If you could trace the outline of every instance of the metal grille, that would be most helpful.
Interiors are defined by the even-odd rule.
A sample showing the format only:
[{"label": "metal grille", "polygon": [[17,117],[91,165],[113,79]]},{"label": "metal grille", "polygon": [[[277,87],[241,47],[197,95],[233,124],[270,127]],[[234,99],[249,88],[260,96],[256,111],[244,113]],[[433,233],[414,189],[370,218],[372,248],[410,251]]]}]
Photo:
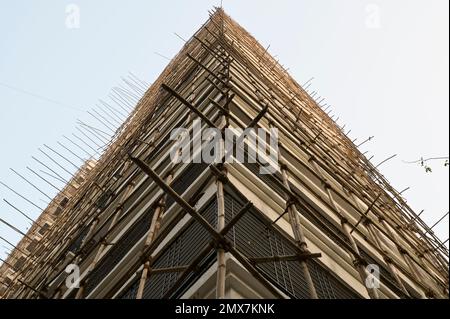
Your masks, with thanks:
[{"label": "metal grille", "polygon": [[73,289],[66,298],[67,299],[74,299],[76,298],[77,290],[78,289]]},{"label": "metal grille", "polygon": [[[240,252],[248,258],[294,255],[296,251],[294,244],[280,233],[268,227],[268,223],[258,211],[252,209],[242,217],[226,236]],[[152,265],[152,269],[170,268],[188,265],[197,257],[198,249],[204,246],[212,237],[197,222],[193,222],[184,229],[176,239],[165,248],[163,252]],[[308,291],[299,262],[292,262],[284,261],[258,264],[257,267],[267,279],[292,298],[305,299],[309,297]],[[344,299],[361,298],[358,294],[348,287],[325,267],[315,260],[309,260],[308,264],[319,298],[324,299]],[[144,289],[143,298],[148,299],[162,298],[178,279],[181,272],[159,273],[150,275]],[[228,223],[235,216],[243,206],[242,202],[226,192],[225,203],[226,219]],[[212,225],[216,225],[217,215],[217,208],[215,200],[207,206],[202,214]],[[188,278],[180,289],[170,297],[174,298],[181,296],[183,292],[199,278],[200,274],[195,274]],[[215,253],[212,251],[198,266],[205,272],[215,260]],[[138,279],[121,295],[121,298],[135,298],[138,285]]]},{"label": "metal grille", "polygon": [[406,299],[410,299],[410,297],[406,295],[403,291],[398,285],[394,278],[388,270],[382,265],[381,265],[374,259],[365,251],[359,247],[360,255],[370,264],[378,265],[380,270],[380,279],[381,283],[385,285],[401,298]]},{"label": "metal grille", "polygon": [[[349,242],[347,238],[343,233],[340,228],[337,227],[327,219],[319,215],[321,214],[314,214],[304,207],[298,205],[297,207],[302,215],[306,218],[311,222],[329,237],[338,245],[345,249],[346,245],[348,246]],[[274,180],[273,181],[274,177],[269,175],[263,175],[259,174],[259,168],[258,164],[252,164],[246,163],[245,166],[270,187],[281,196],[285,196],[284,192]],[[297,194],[297,198],[301,198],[299,192],[295,186],[291,184],[290,187],[293,192]],[[274,176],[280,181],[282,177],[278,174]]]},{"label": "metal grille", "polygon": [[[250,258],[255,257],[271,257],[283,255],[294,255],[296,251],[293,246],[292,242],[289,241],[279,233],[270,229],[259,212],[252,210],[244,215],[228,235],[229,239],[232,240],[236,248],[246,256]],[[293,298],[304,299],[309,297],[308,291],[299,262],[290,262],[285,261],[260,264],[257,267],[268,279],[287,294]],[[346,286],[316,260],[310,260],[308,263],[313,281],[320,299],[340,299],[361,298],[358,294]],[[229,221],[234,215],[238,213],[243,206],[241,202],[227,193],[225,202],[226,212],[226,217]]]},{"label": "metal grille", "polygon": [[141,216],[119,240],[106,254],[97,265],[88,278],[86,286],[86,294],[90,293],[111,271],[149,230],[150,224],[154,211],[153,206]]},{"label": "metal grille", "polygon": [[[83,240],[88,233],[89,231],[89,227],[87,226],[83,228],[81,232],[73,243],[69,246],[68,251],[70,251],[74,253],[75,254],[77,253],[81,245]],[[64,257],[64,256],[65,255],[61,256]]]},{"label": "metal grille", "polygon": [[260,165],[256,163],[250,163],[247,161],[245,161],[244,166],[260,179],[263,182],[282,197],[285,197],[283,190],[281,189],[275,180],[275,177],[280,182],[281,178],[279,171],[274,175],[260,174]]},{"label": "metal grille", "polygon": [[107,207],[110,200],[113,195],[113,191],[109,190],[108,190],[101,195],[100,196],[96,203],[97,208],[101,210],[105,209]]},{"label": "metal grille", "polygon": [[119,298],[120,299],[136,299],[137,292],[139,287],[139,279],[136,279],[121,295]]},{"label": "metal grille", "polygon": [[[362,297],[345,285],[328,270],[322,265],[316,261],[308,261],[309,270],[313,279],[316,290],[319,298],[322,299],[359,299]],[[299,267],[298,264],[293,266]]]},{"label": "metal grille", "polygon": [[297,203],[297,208],[299,211],[299,213],[307,219],[328,237],[336,244],[348,252],[348,247],[351,245],[347,237],[340,228],[336,226],[330,221],[326,218],[322,216],[318,213],[314,213],[302,205]]},{"label": "metal grille", "polygon": [[100,230],[94,232],[94,234],[84,246],[83,249],[84,252],[88,252],[95,247],[98,243],[108,232],[108,230],[112,222],[112,218],[105,223],[101,226]]},{"label": "metal grille", "polygon": [[[187,189],[191,185],[195,182],[195,181],[208,166],[204,163],[199,164],[192,164],[188,165],[179,177],[173,182],[171,186],[177,194],[182,195]],[[176,202],[169,196],[168,196],[166,204],[167,210]]]},{"label": "metal grille", "polygon": [[[335,243],[345,250],[347,250],[346,246],[350,245],[349,241],[347,237],[342,231],[341,229],[337,227],[331,222],[327,219],[317,214],[312,214],[310,210],[305,207],[298,205],[300,213],[317,227]],[[401,289],[389,271],[372,257],[364,250],[360,247],[358,247],[361,255],[369,264],[374,264],[379,266],[380,270],[380,279],[381,283],[385,285],[401,298],[408,298]]]},{"label": "metal grille", "polygon": [[159,143],[157,145],[149,155],[146,160],[147,161],[149,161],[160,156],[160,152],[169,144],[174,142],[169,139],[164,139]]},{"label": "metal grille", "polygon": [[[158,258],[152,266],[152,269],[170,268],[190,265],[197,256],[198,250],[204,247],[211,239],[210,235],[198,222],[193,222],[179,235],[177,239],[170,244]],[[145,286],[143,296],[144,299],[153,299],[162,298],[178,279],[181,274],[180,272],[173,272],[171,273],[164,273],[150,274]],[[202,212],[203,217],[212,225],[217,224],[217,204],[215,198]],[[209,265],[215,260],[215,254],[213,249],[210,254],[198,265],[203,271],[207,270]],[[199,275],[188,278],[183,286],[187,289],[189,286]],[[182,294],[183,290],[179,290],[173,298]]]},{"label": "metal grille", "polygon": [[[147,178],[136,188],[134,188],[130,196],[124,201],[122,209],[123,214],[124,214],[130,210],[134,206],[148,196],[149,196],[149,186],[153,183],[153,179]],[[147,194],[144,197],[143,194]]]}]

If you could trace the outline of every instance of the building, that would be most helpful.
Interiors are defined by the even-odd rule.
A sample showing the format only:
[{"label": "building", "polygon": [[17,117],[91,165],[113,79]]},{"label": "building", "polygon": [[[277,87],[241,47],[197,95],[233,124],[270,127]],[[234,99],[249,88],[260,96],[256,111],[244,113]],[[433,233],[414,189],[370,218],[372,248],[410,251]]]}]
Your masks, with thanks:
[{"label": "building", "polygon": [[[23,270],[27,269],[30,272],[35,271],[39,271],[40,267],[45,264],[45,260],[38,261],[38,257],[42,252],[46,250],[46,241],[44,238],[51,227],[57,227],[55,224],[72,197],[76,195],[77,191],[84,182],[86,177],[92,170],[96,164],[94,160],[88,160],[78,171],[69,182],[49,204],[48,206],[34,222],[25,235],[9,254],[8,258],[0,267],[0,280],[3,283],[0,288],[0,294],[6,293],[7,289],[15,282],[21,282],[25,275]],[[65,219],[58,220],[58,224],[64,223]],[[10,246],[14,245],[8,242]]]},{"label": "building", "polygon": [[[143,97],[113,142],[66,203],[31,251],[33,256],[12,268],[5,264],[1,266],[10,272],[3,292],[3,298],[277,298],[448,298],[448,251],[417,215],[318,104],[256,40],[221,10],[216,8],[209,19],[185,45]],[[199,141],[199,131],[194,128],[199,119],[203,130],[216,127],[225,135],[225,129],[263,129],[269,137],[272,128],[278,130],[277,145],[265,150],[276,150],[276,159],[255,151],[257,147],[252,139],[237,138],[232,145],[246,144],[244,161],[239,163],[175,162],[170,154],[183,154],[179,141],[169,138],[175,129],[184,128],[191,139]],[[68,281],[79,269],[80,281]],[[270,174],[262,169],[268,165],[277,169]],[[228,153],[222,148],[218,157],[221,161]],[[201,145],[203,151],[208,144],[207,138]],[[193,148],[194,156],[200,148]]]}]

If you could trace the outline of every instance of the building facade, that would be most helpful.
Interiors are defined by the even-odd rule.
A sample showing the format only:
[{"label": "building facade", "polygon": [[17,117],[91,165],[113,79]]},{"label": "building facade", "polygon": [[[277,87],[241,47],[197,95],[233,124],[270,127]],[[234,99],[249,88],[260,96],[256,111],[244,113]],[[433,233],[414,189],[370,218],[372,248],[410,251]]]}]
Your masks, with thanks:
[{"label": "building facade", "polygon": [[[216,9],[207,21],[185,45],[143,97],[101,158],[85,175],[82,182],[44,231],[43,238],[28,250],[31,257],[16,265],[10,260],[2,266],[2,298],[114,298],[137,299],[172,298],[290,298],[294,299],[407,298],[448,298],[448,251],[377,170],[319,105],[255,39],[220,9]],[[201,133],[213,128],[225,139],[227,129],[237,133],[230,145],[235,150],[242,146],[244,161],[225,161],[231,151],[220,141],[214,152],[215,162],[207,162],[198,154],[213,154],[208,148],[210,140]],[[190,141],[191,160],[177,161],[186,150],[181,147],[180,139]],[[181,127],[188,136],[173,138],[173,132]],[[266,142],[276,129],[276,145]],[[268,134],[259,136],[252,129]],[[262,152],[258,145],[267,146]]]}]

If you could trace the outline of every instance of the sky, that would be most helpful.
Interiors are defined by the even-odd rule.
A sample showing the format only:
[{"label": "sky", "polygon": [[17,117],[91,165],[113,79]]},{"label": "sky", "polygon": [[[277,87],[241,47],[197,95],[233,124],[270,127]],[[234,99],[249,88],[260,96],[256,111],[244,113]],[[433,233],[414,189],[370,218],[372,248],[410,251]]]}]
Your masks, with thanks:
[{"label": "sky", "polygon": [[[433,172],[428,174],[420,165],[404,162],[433,157],[449,157],[449,2],[445,0],[234,0],[223,0],[224,9],[266,47],[270,44],[270,51],[300,84],[314,77],[311,88],[327,99],[339,124],[351,129],[350,137],[361,142],[371,136],[376,137],[361,148],[375,165],[397,153],[395,158],[381,166],[380,170],[397,190],[409,189],[404,195],[411,207],[418,212],[425,210],[421,217],[431,226],[449,211],[449,173],[442,160],[430,162]],[[130,72],[151,84],[169,62],[160,55],[171,58],[181,49],[183,42],[174,33],[188,39],[208,18],[208,11],[221,1],[141,0],[48,0],[44,1],[0,0],[0,180],[36,203],[45,206],[46,198],[24,182],[9,169],[14,169],[31,180],[52,198],[56,192],[31,174],[25,167],[40,168],[31,156],[44,159],[37,149],[45,144],[64,152],[56,141],[67,143],[61,136],[74,133],[77,119],[86,117],[86,113]],[[39,216],[40,211],[0,185],[0,217],[24,231],[28,228],[27,220],[1,200],[5,198],[33,218]],[[434,231],[444,242],[449,236],[449,221],[448,216]],[[21,236],[0,224],[0,235],[16,244]],[[6,248],[0,242],[0,257],[4,259]],[[79,19],[74,19],[75,9],[79,10]],[[66,154],[68,158],[76,162],[76,158]]]}]

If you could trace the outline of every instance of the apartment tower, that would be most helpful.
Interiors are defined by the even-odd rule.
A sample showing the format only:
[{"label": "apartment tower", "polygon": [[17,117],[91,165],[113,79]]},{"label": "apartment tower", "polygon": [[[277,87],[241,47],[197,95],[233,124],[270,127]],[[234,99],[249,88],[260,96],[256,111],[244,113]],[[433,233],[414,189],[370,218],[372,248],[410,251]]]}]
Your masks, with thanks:
[{"label": "apartment tower", "polygon": [[[70,192],[71,196],[59,195],[52,208],[43,212],[52,219],[44,230],[33,227],[2,266],[0,278],[3,284],[0,291],[2,298],[105,298],[147,299],[164,298],[285,298],[289,299],[408,298],[448,298],[448,251],[399,194],[323,109],[253,37],[218,7],[206,22],[184,46],[147,91],[100,158],[78,173],[83,177]],[[200,155],[211,141],[202,134],[213,128],[224,138],[226,129],[237,133],[230,146],[243,146],[244,161],[226,161],[227,155],[234,155],[221,139],[215,162],[207,162]],[[193,157],[191,161],[176,161],[184,151],[180,147],[180,137],[172,139],[175,129],[184,129]],[[276,145],[268,144],[263,155],[257,148],[272,137],[276,130]],[[256,137],[256,131],[267,133],[268,138]],[[30,245],[39,230],[38,239]],[[275,161],[269,151],[277,154]],[[201,147],[194,147],[195,139]]]}]

